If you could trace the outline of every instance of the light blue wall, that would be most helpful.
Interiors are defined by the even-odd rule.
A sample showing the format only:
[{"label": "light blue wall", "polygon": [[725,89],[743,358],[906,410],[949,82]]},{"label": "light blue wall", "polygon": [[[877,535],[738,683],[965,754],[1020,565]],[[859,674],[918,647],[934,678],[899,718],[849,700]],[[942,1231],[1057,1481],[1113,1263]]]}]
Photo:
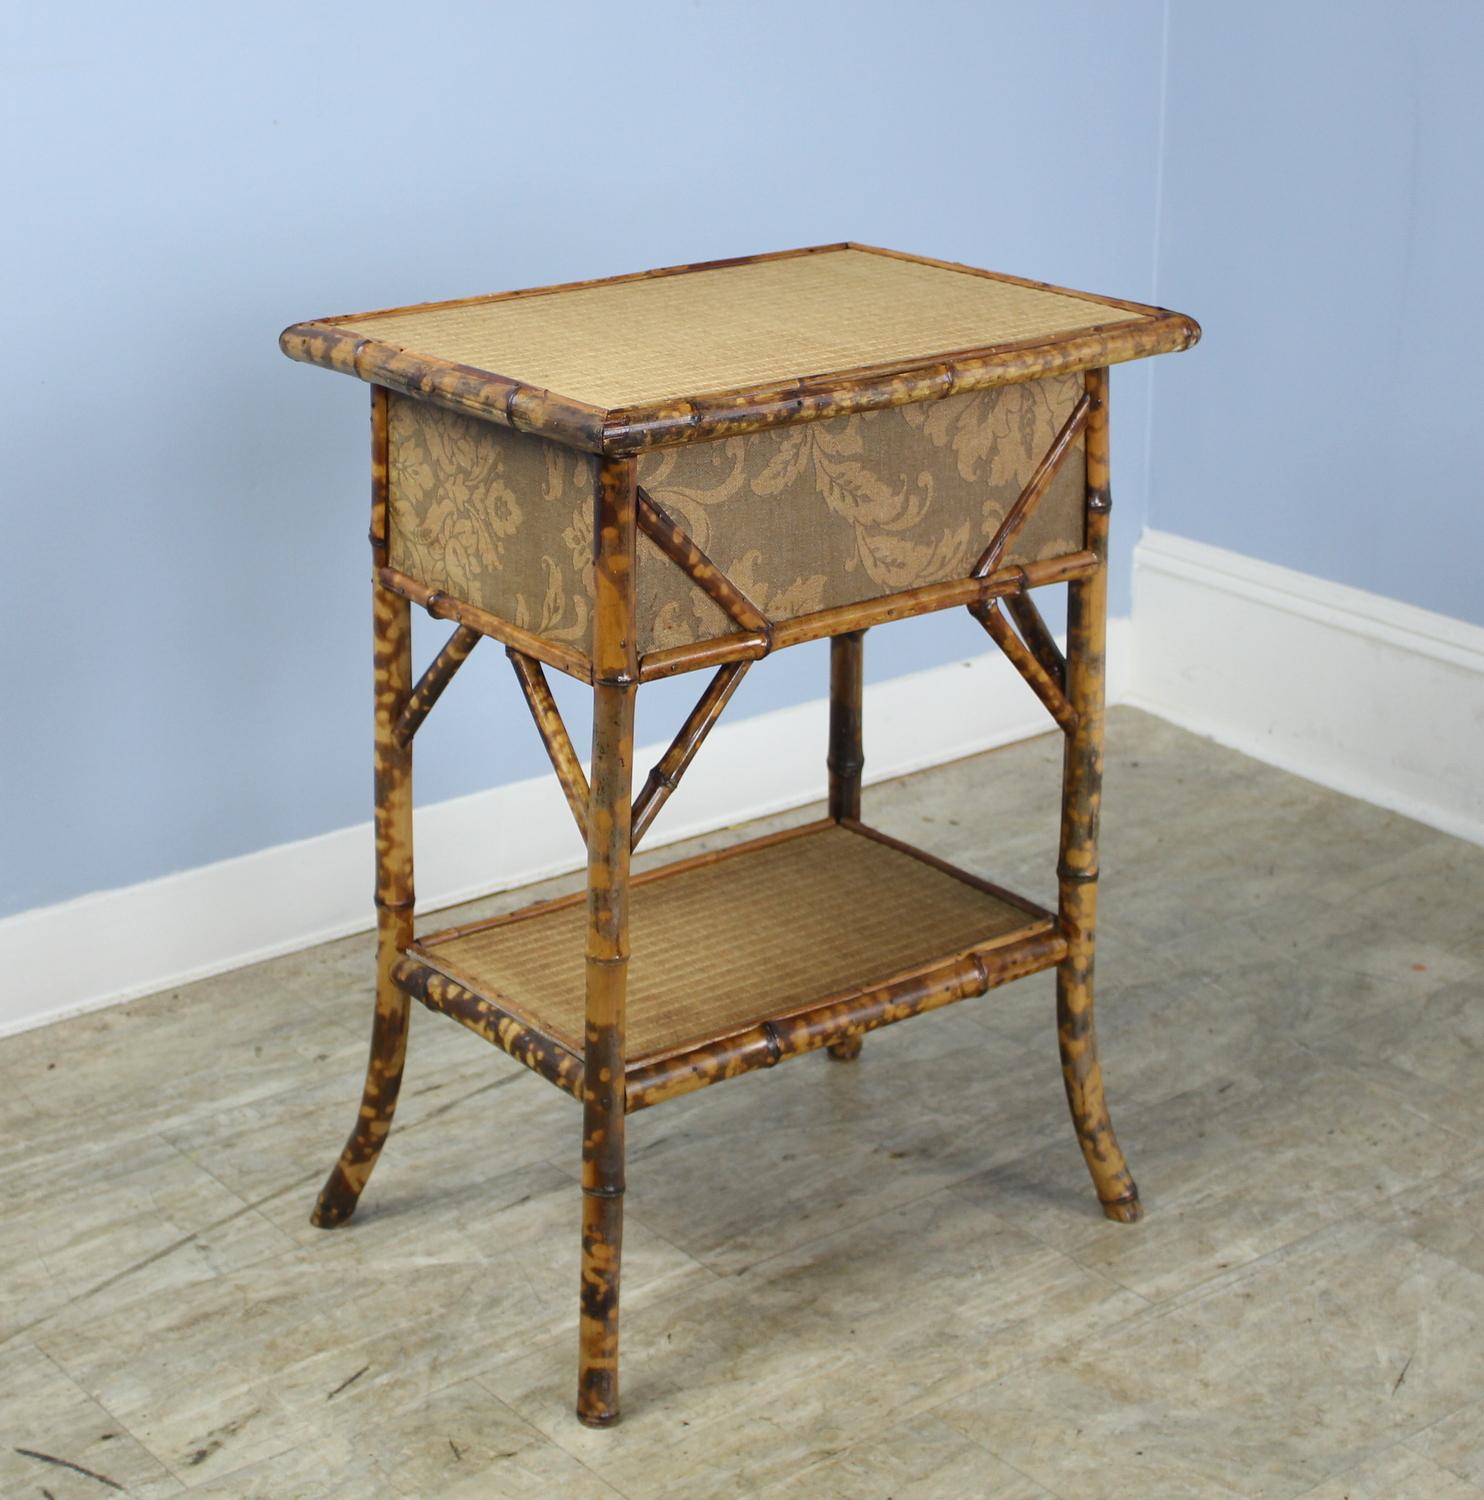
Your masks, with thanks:
[{"label": "light blue wall", "polygon": [[1480,479],[1479,332],[1484,326],[1484,85],[1484,7],[1475,0],[1355,0],[1341,7],[1262,0],[1237,6],[1171,5],[1166,140],[1157,300],[1194,313],[1206,327],[1199,357],[1157,362],[1150,524],[1484,625],[1484,488]]},{"label": "light blue wall", "polygon": [[[286,362],[275,348],[281,326],[305,317],[851,237],[1140,298],[1151,295],[1159,121],[1159,4],[859,3],[440,5],[256,3],[8,6],[0,45],[1,271],[6,298],[3,416],[3,700],[10,717],[0,743],[0,914],[340,828],[368,817],[370,794],[365,390],[350,380]],[[418,799],[442,799],[546,768],[500,652],[477,655],[419,744]],[[1116,375],[1116,609],[1127,608],[1127,554],[1143,514],[1147,375],[1137,368]],[[983,649],[963,612],[871,636],[870,673],[885,676]],[[822,653],[806,648],[752,673],[740,708],[756,711],[823,692]],[[686,683],[648,713],[656,737],[695,687]]]}]

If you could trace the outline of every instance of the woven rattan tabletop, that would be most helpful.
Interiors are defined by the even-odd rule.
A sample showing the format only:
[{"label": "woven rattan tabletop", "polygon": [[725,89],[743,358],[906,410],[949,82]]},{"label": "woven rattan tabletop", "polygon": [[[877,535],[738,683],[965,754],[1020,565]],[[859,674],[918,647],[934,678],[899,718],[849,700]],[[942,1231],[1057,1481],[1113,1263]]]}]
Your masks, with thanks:
[{"label": "woven rattan tabletop", "polygon": [[840,245],[557,287],[320,320],[288,329],[282,344],[291,355],[585,445],[613,448],[614,441],[593,441],[582,419],[598,430],[659,424],[667,442],[676,423],[692,425],[721,399],[732,419],[754,426],[826,414],[843,400],[852,408],[887,405],[1184,347],[1199,334],[1193,323],[1173,313],[953,265],[854,245]]},{"label": "woven rattan tabletop", "polygon": [[384,314],[349,321],[343,327],[412,351],[498,373],[596,407],[621,408],[877,365],[909,362],[953,351],[1063,334],[1096,325],[1134,320],[1138,313],[1063,294],[858,250],[843,250],[581,288],[570,291]]}]

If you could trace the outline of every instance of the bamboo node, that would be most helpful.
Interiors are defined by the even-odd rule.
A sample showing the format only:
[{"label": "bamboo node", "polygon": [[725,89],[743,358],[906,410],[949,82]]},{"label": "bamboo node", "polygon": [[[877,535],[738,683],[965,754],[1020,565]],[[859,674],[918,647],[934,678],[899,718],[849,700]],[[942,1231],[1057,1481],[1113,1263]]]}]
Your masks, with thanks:
[{"label": "bamboo node", "polygon": [[1111,492],[1107,486],[1089,488],[1087,499],[1087,509],[1095,513],[1104,514],[1111,512],[1112,507]]},{"label": "bamboo node", "polygon": [[763,1033],[768,1053],[768,1061],[766,1065],[771,1067],[781,1060],[783,1054],[781,1040],[774,1025],[771,1021],[763,1021],[760,1028]]},{"label": "bamboo node", "polygon": [[1058,863],[1057,872],[1058,879],[1072,884],[1095,884],[1099,878],[1099,870],[1095,867],[1090,870],[1074,870],[1062,863]]}]

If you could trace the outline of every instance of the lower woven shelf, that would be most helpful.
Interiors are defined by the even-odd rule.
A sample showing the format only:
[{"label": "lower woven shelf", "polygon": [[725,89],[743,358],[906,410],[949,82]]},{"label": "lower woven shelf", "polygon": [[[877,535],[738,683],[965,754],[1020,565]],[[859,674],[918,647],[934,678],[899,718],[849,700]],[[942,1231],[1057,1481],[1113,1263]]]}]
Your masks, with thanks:
[{"label": "lower woven shelf", "polygon": [[[628,1107],[634,1109],[968,996],[1059,962],[1067,950],[1051,915],[1037,906],[857,823],[824,821],[648,871],[631,882],[626,1037]],[[408,993],[470,1027],[580,1098],[584,1023],[586,903],[581,893],[420,939],[408,949],[395,974]]]}]

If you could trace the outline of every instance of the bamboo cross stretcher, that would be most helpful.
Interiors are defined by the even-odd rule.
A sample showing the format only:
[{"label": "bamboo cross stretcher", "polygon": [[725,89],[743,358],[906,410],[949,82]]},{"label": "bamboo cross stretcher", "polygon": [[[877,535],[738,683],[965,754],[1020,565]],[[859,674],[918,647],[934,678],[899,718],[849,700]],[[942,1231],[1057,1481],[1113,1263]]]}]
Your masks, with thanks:
[{"label": "bamboo cross stretcher", "polygon": [[[583,1104],[582,1264],[578,1416],[593,1426],[616,1421],[625,1118],[629,1113],[817,1049],[850,1061],[869,1031],[1054,967],[1063,1074],[1076,1132],[1105,1214],[1126,1223],[1139,1217],[1139,1197],[1106,1112],[1093,1020],[1108,533],[1108,364],[1193,344],[1200,330],[1180,315],[862,247],[840,246],[565,288],[299,325],[282,336],[286,352],[371,381],[378,974],[370,1064],[358,1121],[318,1200],[313,1221],[329,1228],[352,1214],[389,1131],[403,1068],[410,1000],[456,1020]],[[1079,392],[969,568],[915,585],[798,607],[779,591],[755,597],[640,477],[665,449],[705,443],[748,443],[804,441],[800,423],[835,423],[814,458],[826,486],[833,452],[859,446],[858,415],[906,407],[1072,375]],[[1065,737],[1055,912],[871,829],[861,818],[863,637],[869,626],[963,606],[1002,651]],[[483,636],[502,642],[587,852],[586,892],[417,938],[413,926],[411,753],[430,712]],[[537,453],[553,493],[569,456],[590,479],[591,557],[586,638],[553,632],[476,579],[448,576],[407,550],[408,517],[395,504],[392,402],[412,400],[409,432],[431,407],[454,412],[453,441],[473,452],[494,433],[488,493],[464,504],[507,507],[505,477]],[[629,858],[683,778],[753,663],[802,640],[831,639],[827,818],[630,877]],[[731,360],[679,355],[663,322],[668,298],[725,326],[741,270],[784,302],[776,314],[838,365],[825,375],[779,371],[776,340],[747,341],[761,313],[751,301]],[[667,749],[633,792],[633,703],[642,682],[705,668],[712,675]],[[717,622],[680,640],[645,639],[639,592],[668,586],[650,567],[671,567],[694,593],[694,618]],[[660,323],[620,375],[581,364],[602,317],[638,308]],[[550,666],[592,688],[593,750],[585,770],[544,673]],[[421,678],[412,680],[410,605],[456,626]],[[1078,534],[1033,557],[1022,546],[1055,492]],[[1032,596],[1038,588],[1068,584],[1067,650],[1059,648]],[[496,370],[488,339],[516,364],[571,384],[573,395]],[[963,346],[951,356],[911,344],[914,319]],[[772,459],[767,475],[804,473],[795,447]],[[732,372],[735,389],[685,389],[682,378],[722,380]],[[666,358],[699,360],[665,385]],[[1079,491],[1064,487],[1074,454],[1084,473]],[[608,407],[579,397],[641,396]]]}]

